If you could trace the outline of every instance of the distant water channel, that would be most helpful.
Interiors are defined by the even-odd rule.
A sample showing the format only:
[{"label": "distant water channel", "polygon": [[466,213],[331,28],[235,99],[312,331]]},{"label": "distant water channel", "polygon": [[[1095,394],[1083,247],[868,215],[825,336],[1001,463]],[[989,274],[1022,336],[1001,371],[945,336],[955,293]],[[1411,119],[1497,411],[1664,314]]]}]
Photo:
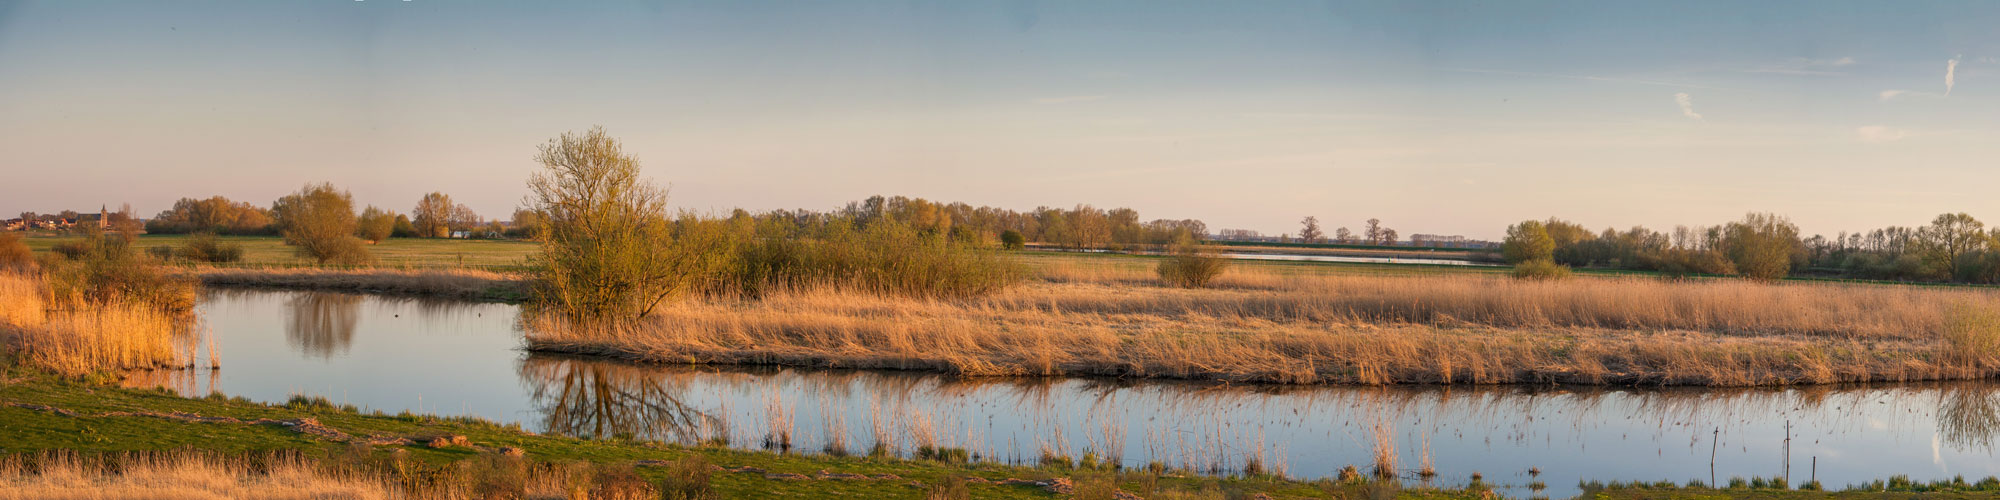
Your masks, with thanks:
[{"label": "distant water channel", "polygon": [[1330,477],[1349,464],[1368,470],[1379,431],[1393,443],[1399,466],[1414,484],[1425,454],[1438,472],[1434,485],[1463,485],[1474,471],[1512,497],[1566,497],[1578,493],[1578,480],[1710,480],[1714,454],[1714,481],[1785,474],[1787,422],[1792,485],[1815,476],[1831,489],[1901,473],[1920,480],[2000,475],[1993,444],[2000,429],[2000,385],[1982,383],[1756,390],[1443,387],[1391,388],[1234,386],[1206,383],[1071,379],[968,379],[909,373],[636,365],[523,353],[514,306],[311,292],[217,290],[208,293],[199,307],[203,328],[217,340],[223,369],[141,374],[131,383],[168,386],[193,396],[215,391],[272,403],[302,393],[372,410],[474,415],[543,432],[583,436],[624,436],[691,443],[725,436],[736,447],[760,447],[773,432],[772,421],[790,420],[794,452],[817,453],[838,435],[857,454],[873,445],[878,424],[904,454],[926,438],[994,460],[1032,462],[1045,452],[1078,457],[1088,452],[1139,467],[1153,461],[1184,467],[1237,470],[1253,457],[1294,477]]}]

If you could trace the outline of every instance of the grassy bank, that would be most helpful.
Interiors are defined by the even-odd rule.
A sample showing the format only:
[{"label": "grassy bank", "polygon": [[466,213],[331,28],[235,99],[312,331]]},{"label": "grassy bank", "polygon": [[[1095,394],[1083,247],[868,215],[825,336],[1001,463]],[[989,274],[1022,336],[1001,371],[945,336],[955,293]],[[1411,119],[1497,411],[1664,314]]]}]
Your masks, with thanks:
[{"label": "grassy bank", "polygon": [[[381,267],[429,269],[446,268],[469,268],[502,271],[517,270],[537,247],[531,242],[503,240],[475,240],[392,238],[367,247]],[[275,236],[221,236],[216,239],[223,243],[240,245],[243,250],[242,260],[222,265],[233,267],[270,268],[277,267],[317,267],[315,261],[297,256],[295,248],[284,245],[282,238]],[[190,235],[139,235],[132,245],[139,249],[162,247],[180,248]],[[26,238],[25,242],[37,253],[47,253],[58,243],[76,238],[72,236],[42,235]]]},{"label": "grassy bank", "polygon": [[526,281],[518,275],[473,269],[328,269],[302,268],[196,268],[191,271],[206,285],[232,287],[273,288],[441,297],[477,301],[518,302],[526,295]]},{"label": "grassy bank", "polygon": [[1479,275],[1387,276],[1330,275],[1271,268],[1242,268],[1224,275],[1214,289],[1188,290],[1160,286],[1152,273],[1121,264],[1074,264],[1042,266],[1040,281],[984,297],[960,300],[923,300],[822,288],[746,300],[716,298],[675,303],[635,326],[581,327],[542,317],[528,320],[530,349],[650,361],[934,370],[972,375],[1099,375],[1293,383],[1522,383],[1748,385],[1987,378],[2000,372],[1994,340],[2000,339],[2000,322],[1979,312],[2000,308],[2000,298],[1988,290],[1706,280],[1674,282],[1631,278],[1534,282]]}]

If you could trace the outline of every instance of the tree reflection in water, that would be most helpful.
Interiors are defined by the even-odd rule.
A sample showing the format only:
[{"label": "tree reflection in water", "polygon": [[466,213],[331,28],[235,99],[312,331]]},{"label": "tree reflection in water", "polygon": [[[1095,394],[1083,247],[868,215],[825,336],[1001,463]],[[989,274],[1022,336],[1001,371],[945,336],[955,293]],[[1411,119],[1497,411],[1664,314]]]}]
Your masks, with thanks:
[{"label": "tree reflection in water", "polygon": [[531,388],[530,402],[543,417],[543,428],[551,433],[590,438],[622,437],[688,443],[704,441],[727,433],[724,420],[699,410],[684,402],[683,396],[689,389],[691,378],[680,370],[553,356],[536,355],[522,359],[520,370],[523,382]]},{"label": "tree reflection in water", "polygon": [[287,299],[286,333],[288,342],[291,346],[310,357],[328,358],[346,353],[352,343],[358,322],[364,297],[360,295],[318,292],[303,292],[294,294]]},{"label": "tree reflection in water", "polygon": [[1991,452],[1995,434],[2000,431],[2000,401],[1996,401],[1995,390],[1992,386],[1984,384],[1954,384],[1939,390],[1938,417],[1939,431],[1943,440],[1961,449]]}]

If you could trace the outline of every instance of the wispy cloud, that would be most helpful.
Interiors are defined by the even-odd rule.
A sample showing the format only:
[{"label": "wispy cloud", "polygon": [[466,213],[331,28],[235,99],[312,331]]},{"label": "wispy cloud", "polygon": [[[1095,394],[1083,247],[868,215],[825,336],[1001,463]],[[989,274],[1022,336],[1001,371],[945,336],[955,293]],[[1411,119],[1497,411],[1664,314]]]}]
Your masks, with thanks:
[{"label": "wispy cloud", "polygon": [[1856,61],[1851,57],[1843,57],[1836,59],[1825,59],[1795,58],[1750,69],[1745,72],[1809,76],[1831,76],[1846,75],[1841,71],[1834,71],[1834,69],[1853,65]]},{"label": "wispy cloud", "polygon": [[1674,94],[1674,98],[1684,116],[1694,119],[1703,119],[1702,115],[1698,113],[1693,109],[1691,96],[1684,92]]},{"label": "wispy cloud", "polygon": [[1063,104],[1085,102],[1101,100],[1106,98],[1106,96],[1100,95],[1082,95],[1078,96],[1072,96],[1050,97],[1033,99],[1033,102],[1039,104]]},{"label": "wispy cloud", "polygon": [[1884,143],[1902,140],[1912,135],[1909,131],[1878,125],[1859,127],[1856,131],[1857,138],[1866,143]]},{"label": "wispy cloud", "polygon": [[1566,79],[1659,86],[1699,89],[1726,90],[1737,90],[1728,88],[1681,82],[1675,82],[1628,78],[1527,72],[1470,68],[1436,68],[1442,71],[1463,73],[1486,74],[1532,77]]},{"label": "wispy cloud", "polygon": [[1957,56],[1947,61],[1947,69],[1945,75],[1945,95],[1948,97],[1955,85],[1955,71],[1959,63],[1962,56]]},{"label": "wispy cloud", "polygon": [[1938,93],[1897,89],[1882,90],[1878,95],[1878,100],[1884,102],[1896,100],[1922,97],[1935,98],[1944,97]]}]

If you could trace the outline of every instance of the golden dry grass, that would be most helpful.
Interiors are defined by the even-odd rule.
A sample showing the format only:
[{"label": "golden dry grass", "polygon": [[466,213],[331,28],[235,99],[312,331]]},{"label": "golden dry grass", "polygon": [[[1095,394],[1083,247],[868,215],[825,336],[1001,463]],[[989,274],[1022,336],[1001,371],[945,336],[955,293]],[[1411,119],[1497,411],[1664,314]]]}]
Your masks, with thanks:
[{"label": "golden dry grass", "polygon": [[253,472],[248,464],[193,456],[180,456],[169,458],[134,458],[115,468],[80,459],[58,455],[39,460],[31,468],[16,459],[0,466],[0,500],[76,499],[81,500],[198,500],[245,499],[268,500],[291,499],[386,499],[395,497],[383,482],[355,477],[337,477],[324,474],[309,463],[298,460],[273,460],[266,471]]},{"label": "golden dry grass", "polygon": [[661,496],[655,487],[630,473],[581,463],[533,467],[518,458],[495,456],[468,459],[436,471],[425,471],[405,458],[369,461],[351,456],[325,459],[304,458],[295,454],[225,455],[189,451],[88,456],[58,451],[33,454],[19,454],[0,459],[0,500],[84,499],[91,500],[229,500],[373,500],[377,499],[452,500],[483,498],[583,498],[613,500],[634,500]]},{"label": "golden dry grass", "polygon": [[6,346],[20,362],[64,375],[75,376],[103,371],[176,366],[183,364],[175,342],[186,340],[182,318],[153,308],[134,304],[92,304],[80,302],[55,303],[48,297],[48,285],[39,277],[23,274],[0,272],[0,345]]},{"label": "golden dry grass", "polygon": [[1100,375],[1294,383],[1540,383],[1747,385],[1982,378],[2000,373],[1996,353],[1949,340],[1945,333],[1965,325],[1953,308],[1995,309],[2000,300],[1989,290],[1715,280],[1674,282],[1634,278],[1532,282],[1473,275],[1390,277],[1235,271],[1222,276],[1211,290],[1165,288],[1143,267],[1068,265],[1044,266],[1041,281],[973,300],[925,300],[847,292],[830,288],[776,293],[756,301],[715,298],[675,304],[636,324],[581,327],[533,314],[528,319],[530,349],[679,363],[765,364],[930,370],[976,375]]},{"label": "golden dry grass", "polygon": [[517,297],[525,293],[526,281],[517,275],[470,269],[433,269],[411,270],[382,268],[366,269],[264,268],[202,268],[195,271],[204,284],[224,286],[262,287],[434,296],[478,300],[499,297]]}]

